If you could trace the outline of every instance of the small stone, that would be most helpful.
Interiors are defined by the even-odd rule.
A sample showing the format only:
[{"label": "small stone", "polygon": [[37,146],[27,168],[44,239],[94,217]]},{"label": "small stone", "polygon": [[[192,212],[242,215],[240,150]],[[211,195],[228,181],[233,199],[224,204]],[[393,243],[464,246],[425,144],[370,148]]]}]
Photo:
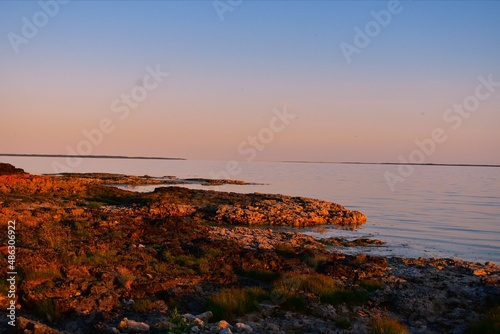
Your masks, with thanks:
[{"label": "small stone", "polygon": [[193,326],[191,329],[191,333],[198,333],[200,332],[200,328],[197,326]]},{"label": "small stone", "polygon": [[272,323],[268,323],[270,324],[267,324],[266,329],[272,332],[273,333],[280,333],[280,330],[278,325]]},{"label": "small stone", "polygon": [[213,318],[213,313],[210,311],[208,311],[197,315],[196,318],[200,319],[201,320],[206,323],[212,316]]},{"label": "small stone", "polygon": [[121,331],[139,333],[144,333],[149,332],[150,329],[149,325],[146,324],[142,322],[139,322],[125,318],[119,323],[120,324],[116,327],[121,330]]},{"label": "small stone", "polygon": [[195,318],[193,321],[193,325],[194,324],[198,326],[203,327],[205,324],[205,322],[199,318]]},{"label": "small stone", "polygon": [[229,327],[223,329],[218,333],[221,334],[232,334],[232,332]]},{"label": "small stone", "polygon": [[236,323],[235,326],[235,331],[239,333],[253,333],[253,329],[249,325],[242,323]]},{"label": "small stone", "polygon": [[230,328],[231,326],[227,321],[223,320],[222,320],[218,322],[217,326],[219,329],[223,329]]}]

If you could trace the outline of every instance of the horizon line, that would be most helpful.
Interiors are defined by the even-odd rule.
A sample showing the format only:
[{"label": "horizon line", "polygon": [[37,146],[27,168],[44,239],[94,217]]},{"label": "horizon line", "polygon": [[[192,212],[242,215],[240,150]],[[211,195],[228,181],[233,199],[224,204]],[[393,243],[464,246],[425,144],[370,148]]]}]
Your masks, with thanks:
[{"label": "horizon line", "polygon": [[[296,163],[307,163],[330,164],[347,164],[370,165],[401,165],[424,166],[439,166],[462,167],[500,167],[500,164],[477,164],[455,163],[432,163],[390,162],[373,162],[351,161],[318,161],[296,160],[284,160],[280,161],[266,161],[269,162]],[[140,156],[107,155],[76,155],[54,154],[30,154],[8,153],[0,153],[0,156],[21,157],[44,157],[67,158],[85,158],[108,159],[126,159],[149,160],[176,160],[189,161],[190,159],[174,157],[162,157]],[[199,159],[191,159],[195,161]]]},{"label": "horizon line", "polygon": [[347,161],[341,162],[316,161],[303,161],[297,160],[299,161],[290,160],[292,161],[280,161],[286,163],[308,163],[331,164],[349,164],[372,165],[401,165],[424,166],[440,166],[463,167],[500,167],[500,165],[494,164],[477,164],[455,163],[416,163],[406,162],[408,163],[400,162],[351,162]]}]

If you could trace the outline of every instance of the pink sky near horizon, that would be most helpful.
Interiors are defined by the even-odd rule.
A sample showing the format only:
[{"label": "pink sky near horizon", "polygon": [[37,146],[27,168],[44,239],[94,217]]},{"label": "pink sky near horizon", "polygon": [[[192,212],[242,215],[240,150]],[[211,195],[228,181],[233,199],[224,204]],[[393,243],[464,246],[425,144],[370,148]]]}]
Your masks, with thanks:
[{"label": "pink sky near horizon", "polygon": [[[324,161],[399,162],[399,155],[407,159],[418,147],[414,141],[430,138],[434,128],[443,128],[448,138],[421,162],[445,163],[500,164],[500,88],[494,91],[456,130],[442,118],[446,110],[474,94],[479,75],[500,81],[500,61],[491,55],[499,46],[492,44],[490,35],[481,38],[451,28],[442,33],[476,43],[481,47],[463,48],[452,43],[437,49],[441,41],[434,40],[425,26],[427,6],[434,6],[435,15],[451,15],[441,19],[451,26],[460,23],[461,15],[468,16],[476,29],[497,36],[500,26],[472,13],[467,4],[461,4],[463,13],[448,14],[446,5],[405,4],[405,10],[348,65],[339,50],[339,41],[352,41],[353,27],[368,22],[370,10],[385,8],[385,2],[361,5],[367,8],[348,8],[349,15],[340,15],[334,6],[348,7],[348,4],[317,4],[332,7],[331,14],[335,19],[290,10],[290,18],[296,17],[309,28],[293,27],[287,22],[276,21],[274,15],[286,6],[275,4],[276,12],[262,12],[263,27],[273,27],[273,39],[251,25],[260,5],[250,4],[236,8],[227,21],[221,22],[209,7],[201,18],[205,25],[191,31],[166,29],[159,37],[185,44],[156,44],[144,37],[153,32],[148,20],[133,39],[141,45],[106,44],[107,39],[91,38],[108,20],[118,20],[112,4],[68,4],[18,55],[14,55],[6,37],[0,45],[1,92],[0,107],[2,123],[0,134],[0,153],[68,154],[67,145],[74,150],[85,137],[81,131],[96,129],[103,118],[110,118],[115,128],[111,133],[104,134],[102,143],[92,146],[91,155],[163,156],[202,160],[246,160],[248,156],[239,152],[239,147],[269,126],[275,108],[286,109],[296,117],[256,154],[254,161]],[[169,74],[123,121],[112,110],[111,104],[143,81],[147,66],[157,66]],[[0,32],[4,35],[19,28],[21,17],[37,10],[37,4],[10,4],[11,15]],[[70,25],[71,19],[80,20],[78,9],[101,5],[102,23],[97,20],[96,27],[80,22]],[[115,30],[101,32],[110,38],[122,38],[120,29],[131,32],[133,24],[119,21]],[[134,13],[139,5],[120,3],[122,14],[141,22]],[[172,21],[153,21],[157,26],[183,24]],[[500,13],[497,7],[492,11],[484,4],[484,12]],[[154,7],[143,9],[152,17]],[[211,46],[204,49],[193,41]],[[81,38],[68,38],[72,32]]]}]

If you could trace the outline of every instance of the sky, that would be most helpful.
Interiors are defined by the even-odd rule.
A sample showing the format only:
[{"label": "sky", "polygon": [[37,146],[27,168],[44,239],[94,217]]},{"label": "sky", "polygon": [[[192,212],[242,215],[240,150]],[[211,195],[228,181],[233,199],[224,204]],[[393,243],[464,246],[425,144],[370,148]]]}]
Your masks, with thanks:
[{"label": "sky", "polygon": [[0,153],[75,154],[179,157],[200,160],[275,161],[340,161],[500,164],[500,2],[494,1],[316,1],[67,1],[44,0],[40,1],[0,1]]}]

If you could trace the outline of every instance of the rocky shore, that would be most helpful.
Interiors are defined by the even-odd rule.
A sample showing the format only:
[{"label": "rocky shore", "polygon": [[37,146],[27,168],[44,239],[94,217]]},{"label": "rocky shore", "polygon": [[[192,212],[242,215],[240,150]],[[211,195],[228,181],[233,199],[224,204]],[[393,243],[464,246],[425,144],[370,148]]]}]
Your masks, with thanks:
[{"label": "rocky shore", "polygon": [[[115,188],[109,184],[140,184],[146,177],[123,176],[115,174],[69,174],[54,176],[34,176],[6,164],[0,164],[0,226],[7,232],[7,221],[16,220],[16,267],[18,274],[16,284],[16,327],[9,326],[6,309],[9,304],[6,270],[1,273],[0,294],[0,333],[257,333],[465,333],[482,333],[489,328],[496,334],[500,328],[498,313],[500,301],[500,267],[493,263],[473,263],[455,259],[417,259],[387,258],[363,255],[351,256],[327,249],[329,245],[378,245],[381,241],[367,240],[350,241],[338,238],[318,240],[291,229],[284,231],[282,227],[298,227],[334,224],[342,228],[353,228],[366,222],[366,217],[358,211],[351,211],[338,204],[307,198],[260,194],[247,195],[171,187],[158,188],[152,193],[136,193]],[[0,259],[6,268],[8,257],[7,245],[2,233]]]}]

